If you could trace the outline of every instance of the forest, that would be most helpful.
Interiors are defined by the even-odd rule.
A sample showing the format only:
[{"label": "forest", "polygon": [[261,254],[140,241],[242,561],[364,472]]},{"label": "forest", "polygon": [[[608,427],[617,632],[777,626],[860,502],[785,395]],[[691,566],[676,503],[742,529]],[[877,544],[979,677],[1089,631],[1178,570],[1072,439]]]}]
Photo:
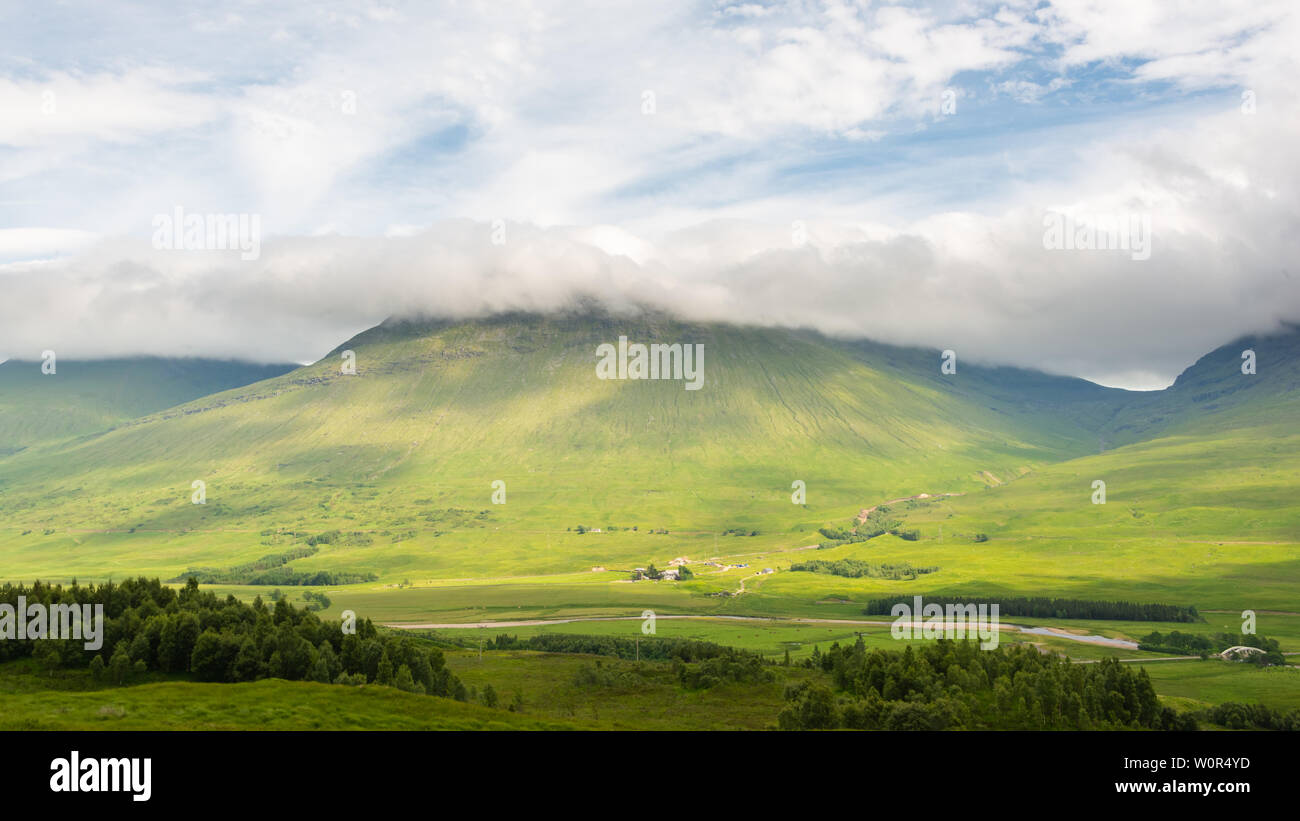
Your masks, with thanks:
[{"label": "forest", "polygon": [[376,682],[412,692],[466,700],[467,690],[445,666],[441,650],[405,636],[381,634],[371,622],[322,621],[313,611],[295,608],[284,598],[269,606],[258,596],[251,604],[201,590],[193,577],[179,590],[164,585],[160,580],[140,578],[89,586],[34,583],[30,586],[7,584],[0,588],[0,602],[16,603],[19,597],[48,606],[59,604],[103,604],[102,651],[88,651],[76,639],[0,641],[0,662],[31,656],[45,669],[88,667],[94,680],[127,685],[147,671],[189,675],[200,681],[237,682],[271,678],[354,685]]}]

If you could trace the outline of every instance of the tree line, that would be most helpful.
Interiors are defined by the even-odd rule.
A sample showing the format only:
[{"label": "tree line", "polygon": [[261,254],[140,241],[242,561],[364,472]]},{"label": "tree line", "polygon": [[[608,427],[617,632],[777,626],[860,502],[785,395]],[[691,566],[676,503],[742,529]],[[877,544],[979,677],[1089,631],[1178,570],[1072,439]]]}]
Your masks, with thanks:
[{"label": "tree line", "polygon": [[863,521],[853,520],[846,527],[837,527],[831,526],[820,528],[819,533],[828,540],[818,544],[818,549],[827,549],[841,545],[864,542],[887,533],[909,541],[917,541],[921,537],[917,529],[902,530],[903,520],[891,516],[891,507],[882,505],[873,510]]},{"label": "tree line", "polygon": [[1260,704],[1250,705],[1233,702],[1227,702],[1201,711],[1198,715],[1204,720],[1232,730],[1265,730],[1300,731],[1300,709],[1295,708],[1285,711],[1271,708]]},{"label": "tree line", "polygon": [[316,554],[320,548],[316,545],[333,543],[333,532],[309,538],[306,545],[296,547],[284,552],[266,555],[252,562],[227,568],[200,567],[190,568],[168,582],[175,583],[193,579],[202,584],[277,585],[293,586],[312,585],[337,585],[375,581],[378,577],[373,573],[366,572],[310,571],[300,571],[287,567],[289,562]]},{"label": "tree line", "polygon": [[786,688],[786,705],[777,717],[781,729],[835,729],[934,730],[955,729],[1196,729],[1195,718],[1160,705],[1147,673],[1109,658],[1095,664],[1072,664],[1067,659],[1020,645],[984,651],[975,642],[943,640],[897,651],[866,650],[862,639],[845,648],[836,643],[815,662],[831,675],[835,690],[807,680]]},{"label": "tree line", "polygon": [[1219,653],[1232,646],[1245,646],[1261,649],[1263,653],[1245,655],[1242,660],[1263,665],[1284,664],[1285,660],[1278,641],[1253,634],[1216,633],[1210,636],[1173,630],[1168,635],[1154,631],[1141,639],[1138,646],[1141,650],[1179,655],[1198,655],[1205,657],[1213,653]]},{"label": "tree line", "polygon": [[939,570],[938,566],[915,567],[906,562],[898,563],[873,563],[855,559],[845,559],[831,561],[821,560],[812,560],[792,564],[789,570],[826,574],[852,578],[877,578],[893,580],[907,580],[914,579],[921,575],[935,572]]},{"label": "tree line", "polygon": [[[761,660],[761,656],[755,653],[706,641],[666,637],[648,636],[640,637],[543,633],[522,639],[515,635],[500,633],[482,645],[483,650],[528,650],[540,652],[584,654],[614,657],[629,660],[697,662],[716,658]],[[431,632],[436,640],[467,648],[479,648],[478,640],[463,637],[449,638]]]},{"label": "tree line", "polygon": [[159,579],[139,578],[90,586],[35,584],[29,587],[7,584],[0,588],[0,601],[16,604],[20,595],[30,604],[102,604],[104,613],[102,650],[88,651],[80,639],[0,641],[0,662],[30,656],[51,672],[60,668],[89,668],[93,679],[122,685],[148,671],[184,675],[203,681],[226,682],[250,681],[268,677],[352,685],[378,683],[409,691],[466,700],[466,687],[446,668],[441,650],[406,636],[382,635],[368,619],[356,623],[354,632],[345,633],[342,621],[322,621],[313,611],[296,609],[284,598],[269,606],[258,597],[250,604],[201,590],[193,577],[179,591],[163,584]]}]

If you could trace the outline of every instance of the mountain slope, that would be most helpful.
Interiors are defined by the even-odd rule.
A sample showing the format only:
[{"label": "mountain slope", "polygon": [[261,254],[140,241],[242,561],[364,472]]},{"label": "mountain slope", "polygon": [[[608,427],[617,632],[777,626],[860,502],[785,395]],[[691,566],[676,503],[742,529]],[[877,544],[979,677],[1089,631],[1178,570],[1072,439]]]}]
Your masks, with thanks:
[{"label": "mountain slope", "polygon": [[[1043,466],[1013,483],[980,494],[951,499],[909,514],[907,525],[921,529],[925,562],[945,565],[958,572],[935,574],[918,592],[992,595],[1009,589],[1083,598],[1126,598],[1236,609],[1300,610],[1300,356],[1300,332],[1238,339],[1202,357],[1167,390],[1132,395],[1103,427],[1101,436],[1131,443],[1104,452]],[[974,564],[966,559],[975,533],[987,537],[977,548],[992,560]],[[1241,351],[1256,351],[1257,373],[1243,375]],[[931,543],[942,527],[949,540],[942,546]],[[903,556],[895,551],[877,554],[877,562]],[[1096,481],[1104,483],[1104,504],[1097,492]]]},{"label": "mountain slope", "polygon": [[[1033,393],[1085,393],[1095,402],[1120,401],[1125,394],[1039,374],[963,366],[957,377],[939,375],[937,354],[847,345],[804,332],[681,322],[657,316],[626,319],[602,315],[546,317],[516,315],[471,322],[389,322],[355,337],[312,366],[141,418],[43,453],[24,453],[0,461],[0,513],[26,534],[9,547],[10,567],[95,575],[126,566],[175,573],[191,565],[222,566],[258,558],[297,538],[275,532],[358,532],[346,549],[334,545],[295,566],[441,574],[552,572],[644,556],[646,530],[668,530],[698,555],[724,531],[757,532],[755,547],[812,539],[825,521],[881,499],[920,493],[975,491],[1046,464],[1097,450],[1095,436],[1061,400],[1034,401]],[[687,391],[680,380],[601,380],[596,377],[597,347],[624,336],[635,342],[704,344],[704,387]],[[339,373],[344,350],[356,352],[357,375]],[[606,530],[599,542],[570,531],[580,525]],[[205,482],[205,505],[191,504],[193,482]],[[492,504],[494,481],[505,482],[507,504]],[[806,506],[792,502],[795,481],[806,487]]]},{"label": "mountain slope", "polygon": [[[1300,565],[1294,554],[1297,414],[1288,338],[1258,340],[1261,368],[1252,386],[1211,402],[1197,397],[1235,385],[1231,345],[1202,359],[1169,391],[1136,394],[1026,371],[960,364],[956,374],[940,374],[938,353],[832,340],[807,332],[588,314],[546,317],[513,315],[466,322],[391,321],[356,336],[312,366],[134,419],[107,431],[0,459],[0,549],[7,577],[157,573],[169,578],[190,567],[227,568],[289,551],[293,570],[377,574],[381,580],[503,578],[632,567],[677,556],[753,555],[820,542],[819,527],[845,523],[863,507],[921,493],[964,493],[907,513],[921,540],[868,542],[869,556],[943,566],[913,589],[1025,588],[1107,597],[1134,579],[1164,578],[1176,600],[1233,573],[1274,578],[1284,591]],[[704,384],[688,391],[681,380],[598,380],[597,348],[624,336],[637,343],[702,343]],[[836,591],[877,590],[894,582],[835,579]],[[1196,542],[1248,541],[1251,530],[1268,546],[1187,548]],[[1111,496],[1106,507],[1090,503],[1093,479],[1107,481]],[[348,350],[356,354],[356,375],[339,372]],[[787,584],[783,573],[762,585],[773,592]],[[806,489],[803,505],[792,498],[795,482]],[[1122,436],[1133,444],[1097,452]],[[194,504],[196,482],[203,482],[204,504]],[[993,539],[975,548],[977,532]]]},{"label": "mountain slope", "polygon": [[864,360],[903,379],[918,381],[952,398],[984,407],[1003,416],[1006,423],[1039,439],[1055,442],[1063,453],[1079,454],[1095,452],[1104,446],[1104,432],[1122,410],[1145,399],[1145,393],[1104,387],[1083,379],[1051,375],[1041,372],[1006,366],[991,367],[960,362],[955,374],[942,374],[939,369],[940,352],[910,348],[901,348],[862,340],[840,343]]},{"label": "mountain slope", "polygon": [[[1294,415],[1296,399],[1300,396],[1300,326],[1290,325],[1279,333],[1243,337],[1220,347],[1202,357],[1179,376],[1167,390],[1135,394],[1106,427],[1106,433],[1121,442],[1138,441],[1166,433],[1179,432],[1212,434],[1228,427],[1244,427],[1268,422],[1271,417]],[[1248,351],[1254,354],[1254,374],[1245,373],[1243,355]]]},{"label": "mountain slope", "polygon": [[0,363],[0,456],[12,454],[35,445],[104,430],[122,422],[203,396],[283,374],[295,365],[265,365],[221,360],[142,357],[91,361],[59,360],[54,374],[43,374],[40,362],[10,360]]}]

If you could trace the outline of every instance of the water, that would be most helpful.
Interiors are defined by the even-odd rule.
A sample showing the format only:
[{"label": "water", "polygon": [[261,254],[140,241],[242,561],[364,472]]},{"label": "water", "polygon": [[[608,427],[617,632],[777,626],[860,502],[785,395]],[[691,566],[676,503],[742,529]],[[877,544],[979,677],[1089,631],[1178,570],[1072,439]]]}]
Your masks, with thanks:
[{"label": "water", "polygon": [[1065,639],[1107,646],[1120,646],[1130,649],[1137,649],[1139,643],[1096,635],[1079,635],[1059,632],[1050,628],[1034,628],[1018,626],[1019,632]]}]

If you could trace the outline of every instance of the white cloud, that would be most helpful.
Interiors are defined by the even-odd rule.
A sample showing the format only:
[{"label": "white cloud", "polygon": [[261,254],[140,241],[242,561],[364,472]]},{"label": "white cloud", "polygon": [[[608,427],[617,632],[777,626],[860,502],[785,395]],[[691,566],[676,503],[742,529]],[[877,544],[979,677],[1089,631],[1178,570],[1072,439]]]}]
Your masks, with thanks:
[{"label": "white cloud", "polygon": [[56,70],[38,79],[12,79],[0,77],[0,109],[7,115],[0,119],[0,144],[23,149],[46,146],[52,141],[77,141],[84,145],[94,142],[133,142],[158,133],[195,128],[220,116],[221,101],[186,88],[205,79],[194,72],[149,66],[119,73],[80,74]]},{"label": "white cloud", "polygon": [[[1168,382],[1197,356],[1239,334],[1275,327],[1279,320],[1300,317],[1300,290],[1288,264],[1300,251],[1300,172],[1284,151],[1300,134],[1282,110],[1262,111],[1253,117],[1232,110],[1193,121],[1078,148],[1084,163],[1070,176],[1023,191],[1018,206],[995,214],[947,212],[895,225],[808,220],[800,224],[721,219],[647,236],[609,225],[544,228],[513,222],[505,226],[506,245],[493,246],[491,224],[462,220],[393,227],[386,238],[319,237],[270,239],[254,264],[204,252],[159,252],[123,241],[106,241],[57,266],[9,266],[0,272],[0,285],[10,297],[0,311],[0,349],[17,354],[61,346],[76,356],[154,350],[285,360],[312,360],[352,333],[397,312],[474,316],[501,310],[553,310],[592,295],[619,309],[640,304],[668,308],[689,318],[814,327],[829,333],[958,350],[967,359],[1011,363],[1140,388]],[[1046,250],[1042,215],[1053,210],[1150,215],[1154,237],[1151,258],[1141,263],[1125,252]]]},{"label": "white cloud", "polygon": [[1257,2],[1124,3],[1122,9],[1101,0],[1055,0],[1037,16],[1045,22],[1044,38],[1064,45],[1063,63],[1074,66],[1134,57],[1148,61],[1138,69],[1138,79],[1169,79],[1193,89],[1238,82],[1259,71],[1272,72],[1293,50],[1297,31],[1294,5],[1286,0],[1264,0]]},{"label": "white cloud", "polygon": [[0,263],[8,261],[30,261],[51,259],[70,256],[96,241],[100,236],[91,232],[45,228],[13,228],[0,230]]}]

